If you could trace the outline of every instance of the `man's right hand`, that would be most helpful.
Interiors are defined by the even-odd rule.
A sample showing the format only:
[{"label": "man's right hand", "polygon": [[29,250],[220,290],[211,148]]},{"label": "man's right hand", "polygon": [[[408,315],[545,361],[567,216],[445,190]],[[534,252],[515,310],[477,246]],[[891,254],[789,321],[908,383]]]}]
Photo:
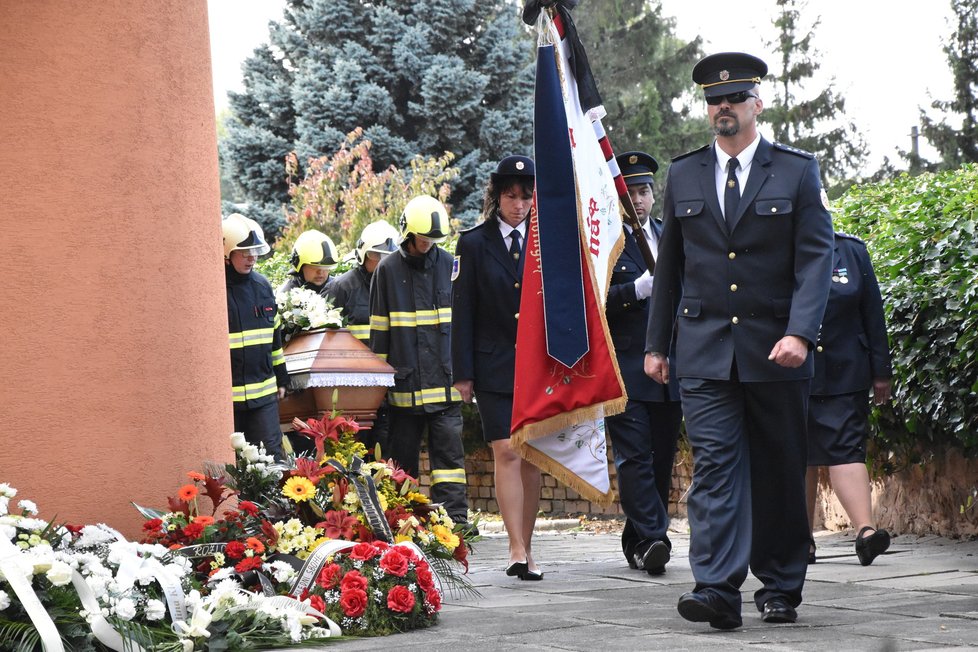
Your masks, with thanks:
[{"label": "man's right hand", "polygon": [[474,380],[459,380],[454,383],[453,386],[462,396],[462,400],[466,403],[472,403],[473,395]]},{"label": "man's right hand", "polygon": [[644,364],[644,370],[646,374],[655,381],[661,384],[667,384],[669,380],[669,365],[668,358],[661,354],[652,352],[646,354]]}]

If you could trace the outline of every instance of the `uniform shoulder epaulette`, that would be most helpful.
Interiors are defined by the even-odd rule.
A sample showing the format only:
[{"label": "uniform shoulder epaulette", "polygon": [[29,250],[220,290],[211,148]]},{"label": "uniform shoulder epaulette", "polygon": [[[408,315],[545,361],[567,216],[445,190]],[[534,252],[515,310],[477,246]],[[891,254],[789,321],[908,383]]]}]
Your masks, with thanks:
[{"label": "uniform shoulder epaulette", "polygon": [[835,237],[849,240],[857,242],[857,243],[865,245],[865,242],[859,237],[841,232],[835,232]]},{"label": "uniform shoulder epaulette", "polygon": [[815,154],[778,142],[772,142],[773,147],[779,150],[800,156],[804,158],[811,159],[815,158]]},{"label": "uniform shoulder epaulette", "polygon": [[697,153],[702,152],[712,147],[712,143],[710,143],[694,150],[678,155],[672,158],[672,162],[675,162],[690,156]]},{"label": "uniform shoulder epaulette", "polygon": [[491,221],[489,220],[483,220],[470,227],[463,229],[459,230],[459,235],[466,234],[464,233],[474,232],[482,228]]}]

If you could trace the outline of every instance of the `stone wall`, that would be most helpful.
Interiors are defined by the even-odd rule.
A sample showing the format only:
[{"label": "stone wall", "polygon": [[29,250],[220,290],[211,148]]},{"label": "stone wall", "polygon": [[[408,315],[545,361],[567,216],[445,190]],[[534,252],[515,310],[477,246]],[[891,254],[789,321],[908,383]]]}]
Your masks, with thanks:
[{"label": "stone wall", "polygon": [[[899,534],[935,534],[947,537],[978,537],[978,503],[967,508],[968,496],[978,488],[978,459],[966,459],[958,450],[951,450],[925,463],[918,464],[889,476],[873,480],[873,513],[878,526]],[[816,522],[831,530],[841,530],[850,527],[848,518],[828,484],[828,473],[824,469],[820,475],[819,494],[816,504]]]},{"label": "stone wall", "polygon": [[[935,534],[947,537],[978,537],[978,499],[970,509],[966,508],[968,497],[978,486],[978,459],[967,459],[958,451],[951,451],[931,461],[873,481],[873,507],[878,526],[887,529],[894,534]],[[541,490],[541,512],[546,516],[587,515],[621,515],[620,505],[616,501],[606,508],[583,499],[545,473]],[[494,491],[492,454],[490,448],[480,448],[466,456],[470,508],[490,513],[499,513]],[[822,469],[815,515],[816,529],[845,530],[851,526],[845,513],[828,483],[828,472]],[[682,447],[676,458],[669,509],[671,516],[686,517],[686,493],[691,483],[692,459],[688,449]],[[427,455],[422,453],[422,483],[426,489],[429,483]],[[614,464],[609,460],[609,471],[613,485],[617,488]]]},{"label": "stone wall", "polygon": [[[551,475],[544,474],[542,481],[540,511],[547,516],[586,515],[622,515],[621,508],[617,501],[606,507],[591,502],[582,498],[574,491],[557,482]],[[470,508],[477,511],[499,513],[495,497],[492,451],[487,447],[482,447],[466,454],[466,470]],[[670,499],[670,514],[685,516],[685,494],[690,482],[691,466],[688,462],[689,455],[681,451],[677,456]],[[427,453],[422,451],[420,484],[427,489],[429,482]],[[609,442],[609,469],[612,485],[617,490],[616,469],[610,457],[611,446]]]}]

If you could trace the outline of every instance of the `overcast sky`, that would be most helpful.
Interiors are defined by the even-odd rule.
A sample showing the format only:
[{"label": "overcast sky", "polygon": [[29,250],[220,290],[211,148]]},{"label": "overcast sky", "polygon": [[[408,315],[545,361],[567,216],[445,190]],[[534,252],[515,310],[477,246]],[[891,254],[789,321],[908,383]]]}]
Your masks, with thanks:
[{"label": "overcast sky", "polygon": [[[814,41],[822,66],[818,82],[827,83],[834,76],[836,89],[846,98],[846,110],[868,143],[871,155],[866,171],[876,170],[884,155],[896,161],[898,148],[909,149],[911,127],[919,122],[918,106],[928,107],[932,98],[951,99],[952,80],[941,44],[955,29],[949,21],[952,14],[948,0],[909,3],[890,0],[826,0],[810,3],[807,14],[822,16]],[[676,35],[686,40],[702,35],[706,53],[731,50],[746,51],[765,59],[773,69],[779,59],[763,44],[776,35],[771,22],[776,6],[774,0],[742,0],[736,3],[720,3],[713,0],[662,0],[663,14],[677,17]],[[267,23],[280,17],[283,0],[208,0],[216,110],[227,107],[227,90],[241,90],[241,63],[258,44],[268,41]]]}]

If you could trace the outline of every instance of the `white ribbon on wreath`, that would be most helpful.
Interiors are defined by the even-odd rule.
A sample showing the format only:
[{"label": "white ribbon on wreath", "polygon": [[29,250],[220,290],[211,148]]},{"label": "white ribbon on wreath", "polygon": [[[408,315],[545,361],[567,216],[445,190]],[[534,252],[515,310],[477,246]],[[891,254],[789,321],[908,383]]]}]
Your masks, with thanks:
[{"label": "white ribbon on wreath", "polygon": [[[33,563],[29,572],[24,563],[25,559],[20,549],[5,537],[0,537],[0,571],[13,589],[39,635],[44,652],[64,652],[64,646],[56,626],[35,592],[30,579],[33,575]],[[89,614],[90,627],[96,639],[110,649],[119,652],[126,650],[133,652],[144,652],[143,648],[132,642],[126,643],[118,633],[101,614],[101,608],[94,594],[78,570],[73,570],[71,582],[83,607]]]}]

